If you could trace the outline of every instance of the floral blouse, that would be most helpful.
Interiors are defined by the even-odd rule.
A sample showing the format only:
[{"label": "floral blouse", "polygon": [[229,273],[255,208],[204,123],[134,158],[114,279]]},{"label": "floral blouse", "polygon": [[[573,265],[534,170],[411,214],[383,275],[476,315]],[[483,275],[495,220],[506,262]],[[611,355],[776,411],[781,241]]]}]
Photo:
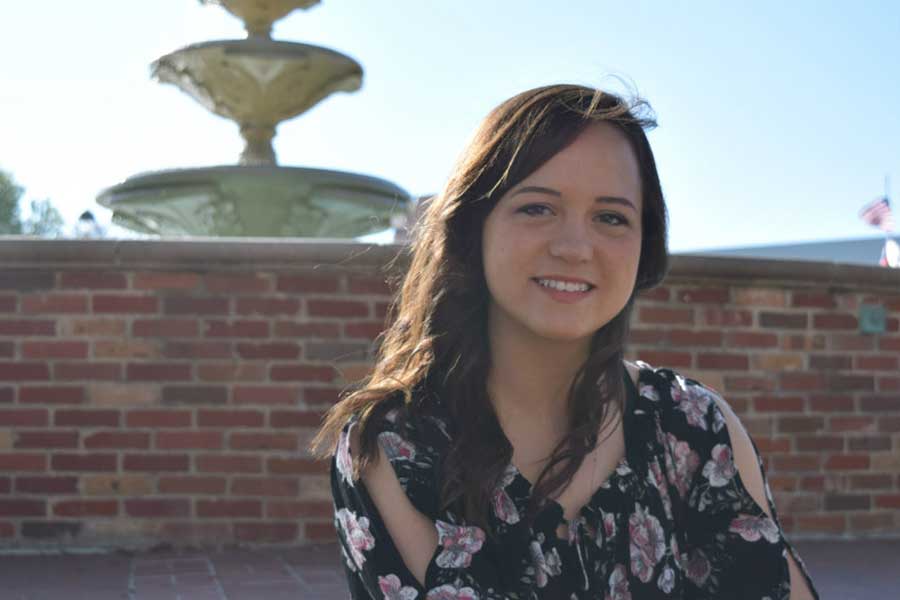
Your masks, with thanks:
[{"label": "floral blouse", "polygon": [[[493,493],[490,521],[499,541],[489,540],[482,528],[464,523],[454,512],[438,510],[441,460],[451,441],[446,414],[437,409],[415,419],[399,419],[404,408],[399,399],[379,426],[378,440],[413,506],[436,523],[438,541],[421,585],[405,565],[361,479],[352,479],[349,433],[358,420],[354,415],[345,425],[330,467],[336,529],[352,599],[429,600],[557,599],[568,600],[721,599],[788,600],[791,592],[787,554],[791,553],[814,595],[818,598],[805,565],[782,532],[756,444],[756,451],[772,519],[748,493],[733,462],[732,447],[723,415],[716,403],[717,392],[674,371],[640,362],[637,389],[622,365],[627,394],[623,425],[627,451],[618,466],[571,522],[564,521],[562,506],[551,499],[530,525],[524,519],[532,485],[511,463]],[[569,524],[567,540],[556,535],[558,525]]]}]

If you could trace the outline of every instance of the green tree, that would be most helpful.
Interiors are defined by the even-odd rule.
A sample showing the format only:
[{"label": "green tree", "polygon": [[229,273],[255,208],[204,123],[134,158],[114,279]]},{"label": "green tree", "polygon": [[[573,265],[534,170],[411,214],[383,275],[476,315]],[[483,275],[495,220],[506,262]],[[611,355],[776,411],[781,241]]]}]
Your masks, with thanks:
[{"label": "green tree", "polygon": [[20,214],[20,203],[25,190],[15,182],[11,175],[0,170],[0,235],[29,235],[43,237],[63,237],[64,220],[59,212],[49,200],[30,200],[31,209],[29,218],[23,221]]}]

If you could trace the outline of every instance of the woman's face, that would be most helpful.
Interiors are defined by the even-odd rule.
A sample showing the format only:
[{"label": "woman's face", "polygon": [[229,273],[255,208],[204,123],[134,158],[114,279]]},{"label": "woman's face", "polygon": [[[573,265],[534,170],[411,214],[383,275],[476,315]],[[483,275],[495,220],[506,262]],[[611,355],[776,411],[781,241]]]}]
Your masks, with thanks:
[{"label": "woman's face", "polygon": [[622,310],[632,294],[636,279],[641,249],[641,184],[637,160],[625,136],[614,126],[603,122],[590,125],[571,143],[521,182],[505,193],[485,220],[482,241],[484,272],[491,297],[489,316],[492,333],[514,327],[546,340],[575,341],[588,339]]}]

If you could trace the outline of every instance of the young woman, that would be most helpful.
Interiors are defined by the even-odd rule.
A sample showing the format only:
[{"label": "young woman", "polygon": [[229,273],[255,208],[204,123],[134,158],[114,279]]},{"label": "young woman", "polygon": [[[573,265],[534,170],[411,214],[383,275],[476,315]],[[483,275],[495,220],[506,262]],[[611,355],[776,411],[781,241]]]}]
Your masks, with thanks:
[{"label": "young woman", "polygon": [[320,457],[331,457],[335,521],[352,599],[601,599],[710,598],[797,599],[818,598],[804,565],[782,532],[756,447],[719,393],[675,371],[623,360],[635,294],[661,283],[668,267],[666,210],[653,155],[643,129],[656,126],[643,99],[629,105],[617,95],[575,85],[554,85],[526,91],[502,103],[484,119],[442,192],[430,201],[414,232],[410,262],[371,376],[332,408],[310,449]]}]

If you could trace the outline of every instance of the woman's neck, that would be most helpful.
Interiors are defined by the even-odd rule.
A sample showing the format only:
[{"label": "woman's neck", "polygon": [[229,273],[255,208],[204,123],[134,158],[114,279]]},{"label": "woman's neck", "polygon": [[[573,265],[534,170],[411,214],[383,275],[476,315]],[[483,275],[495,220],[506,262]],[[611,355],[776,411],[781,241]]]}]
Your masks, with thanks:
[{"label": "woman's neck", "polygon": [[486,386],[499,420],[505,431],[517,430],[534,432],[543,431],[553,435],[563,435],[570,427],[568,409],[568,392],[575,374],[587,356],[589,340],[574,342],[548,340],[544,338],[538,338],[523,328],[506,327],[489,327],[491,366]]}]

